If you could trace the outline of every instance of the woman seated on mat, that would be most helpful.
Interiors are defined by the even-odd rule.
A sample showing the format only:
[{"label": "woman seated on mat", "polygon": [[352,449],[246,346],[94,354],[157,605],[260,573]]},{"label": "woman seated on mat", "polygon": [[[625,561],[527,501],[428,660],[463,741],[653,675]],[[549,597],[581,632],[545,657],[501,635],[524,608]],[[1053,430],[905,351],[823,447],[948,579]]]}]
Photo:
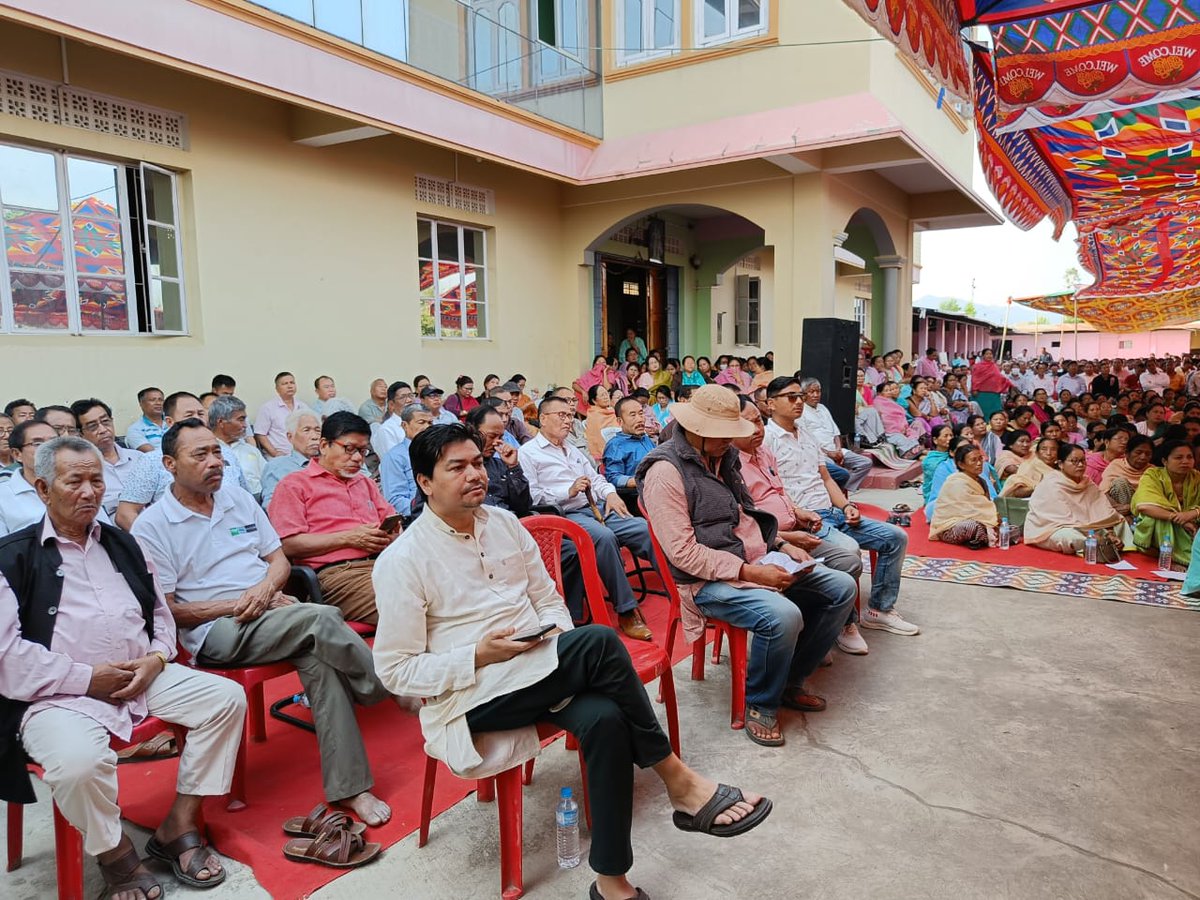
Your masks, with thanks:
[{"label": "woman seated on mat", "polygon": [[930,392],[930,381],[915,377],[912,380],[911,393],[907,399],[906,412],[912,424],[920,428],[925,436],[929,436],[934,426],[942,424],[943,421],[932,399]]},{"label": "woman seated on mat", "polygon": [[955,450],[954,463],[957,471],[946,479],[938,495],[933,519],[930,523],[929,540],[968,546],[973,550],[996,545],[998,537],[998,519],[994,490],[982,476],[985,460],[981,451],[969,443],[963,443]]},{"label": "woman seated on mat", "polygon": [[1153,466],[1145,471],[1131,500],[1131,511],[1135,518],[1133,544],[1138,550],[1156,558],[1164,540],[1172,541],[1174,562],[1183,565],[1190,563],[1193,540],[1200,518],[1200,472],[1196,472],[1194,451],[1188,443],[1181,441],[1165,442],[1159,452],[1160,466]]},{"label": "woman seated on mat", "polygon": [[932,448],[925,456],[922,461],[923,478],[922,483],[923,500],[926,505],[930,502],[932,489],[935,473],[941,464],[951,459],[950,448],[954,437],[954,429],[947,425],[940,425],[933,428],[931,436]]},{"label": "woman seated on mat", "polygon": [[995,469],[1002,483],[1015,473],[1024,462],[1032,457],[1032,441],[1028,432],[1023,429],[1006,432],[1001,438],[1003,448],[997,456]]},{"label": "woman seated on mat", "polygon": [[[954,460],[954,454],[963,446],[979,447],[966,434],[965,430],[962,435],[953,439],[950,446],[949,456],[935,468],[929,487],[928,499],[925,505],[925,516],[927,521],[932,522],[936,511],[936,503],[941,490],[945,483],[957,470]],[[989,494],[994,497],[999,494],[999,481],[993,467],[984,455],[981,477],[989,486]]]},{"label": "woman seated on mat", "polygon": [[1030,455],[1006,481],[1000,495],[1004,497],[1023,498],[1031,497],[1037,487],[1045,477],[1055,471],[1058,463],[1060,447],[1059,442],[1052,438],[1044,437],[1037,443],[1034,453]]},{"label": "woman seated on mat", "polygon": [[1033,397],[1030,406],[1033,412],[1035,421],[1040,425],[1052,420],[1055,412],[1049,402],[1047,391],[1043,388],[1038,388],[1033,393]]},{"label": "woman seated on mat", "polygon": [[951,373],[946,375],[943,383],[942,392],[947,399],[948,407],[948,415],[952,424],[957,425],[966,423],[967,419],[972,413],[971,404],[966,394],[961,388],[961,384],[957,376]]},{"label": "woman seated on mat", "polygon": [[1126,456],[1129,435],[1126,430],[1119,428],[1111,428],[1101,433],[1102,448],[1089,453],[1087,457],[1087,474],[1090,480],[1099,485],[1102,480],[1104,472],[1111,463]]},{"label": "woman seated on mat", "polygon": [[1011,431],[1025,431],[1032,440],[1040,436],[1040,423],[1035,422],[1032,408],[1027,405],[1021,404],[1014,407],[1010,415],[1010,421],[1008,427]]},{"label": "woman seated on mat", "polygon": [[1075,444],[1063,443],[1058,450],[1058,471],[1052,471],[1043,478],[1030,496],[1028,513],[1024,525],[1024,538],[1029,545],[1068,554],[1077,554],[1083,550],[1089,532],[1093,532],[1102,546],[1101,557],[1110,562],[1118,558],[1128,528],[1122,516],[1115,511],[1096,485],[1086,478],[1086,452]]},{"label": "woman seated on mat", "polygon": [[1125,457],[1114,460],[1104,469],[1099,486],[1115,509],[1124,516],[1131,516],[1131,502],[1141,479],[1150,466],[1153,456],[1153,441],[1147,436],[1139,434],[1128,438]]},{"label": "woman seated on mat", "polygon": [[915,423],[909,424],[904,409],[897,401],[900,390],[900,384],[890,381],[880,385],[879,392],[872,405],[879,414],[886,432],[885,439],[898,450],[904,459],[914,459],[920,456],[921,452],[920,438],[925,435],[925,430]]}]

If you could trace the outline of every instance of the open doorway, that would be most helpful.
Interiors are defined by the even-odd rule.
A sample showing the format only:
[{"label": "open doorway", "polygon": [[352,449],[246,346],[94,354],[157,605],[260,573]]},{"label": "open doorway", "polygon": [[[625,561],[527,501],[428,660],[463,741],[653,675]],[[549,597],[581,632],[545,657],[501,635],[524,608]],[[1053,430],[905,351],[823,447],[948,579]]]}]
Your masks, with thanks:
[{"label": "open doorway", "polygon": [[668,279],[668,267],[657,266],[617,257],[603,257],[600,262],[601,274],[601,328],[604,344],[596,350],[613,356],[624,337],[627,329],[633,329],[646,343],[648,349],[660,348],[666,350],[672,345],[669,326]]}]

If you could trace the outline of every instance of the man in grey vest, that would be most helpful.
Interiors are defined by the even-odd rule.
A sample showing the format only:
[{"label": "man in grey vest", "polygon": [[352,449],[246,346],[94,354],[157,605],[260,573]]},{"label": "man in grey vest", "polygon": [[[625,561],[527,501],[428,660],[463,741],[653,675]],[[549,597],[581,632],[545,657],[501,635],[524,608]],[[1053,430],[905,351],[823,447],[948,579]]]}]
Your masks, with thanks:
[{"label": "man in grey vest", "polygon": [[[754,426],[741,417],[738,397],[724,387],[704,385],[695,391],[689,402],[670,407],[677,425],[671,437],[643,460],[637,472],[638,487],[651,524],[662,546],[681,595],[683,627],[688,641],[701,637],[707,616],[753,632],[746,687],[746,735],[755,743],[775,747],[785,742],[776,717],[780,705],[806,712],[824,710],[825,700],[806,691],[804,682],[828,653],[848,616],[857,589],[852,577],[815,565],[805,551],[779,538],[776,517],[755,507],[741,477],[733,439],[748,437]],[[804,571],[794,572],[794,564],[808,564]],[[763,559],[773,550],[783,557]]]}]

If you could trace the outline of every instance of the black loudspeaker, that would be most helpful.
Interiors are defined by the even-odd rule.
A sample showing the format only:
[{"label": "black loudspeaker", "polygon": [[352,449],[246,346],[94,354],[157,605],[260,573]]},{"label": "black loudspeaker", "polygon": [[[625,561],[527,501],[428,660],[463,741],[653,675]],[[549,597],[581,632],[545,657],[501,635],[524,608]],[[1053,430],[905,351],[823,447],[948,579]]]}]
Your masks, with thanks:
[{"label": "black loudspeaker", "polygon": [[819,379],[823,388],[822,401],[830,411],[842,434],[850,435],[854,434],[855,396],[860,345],[859,325],[856,321],[833,318],[808,318],[804,320],[801,354],[802,374]]}]

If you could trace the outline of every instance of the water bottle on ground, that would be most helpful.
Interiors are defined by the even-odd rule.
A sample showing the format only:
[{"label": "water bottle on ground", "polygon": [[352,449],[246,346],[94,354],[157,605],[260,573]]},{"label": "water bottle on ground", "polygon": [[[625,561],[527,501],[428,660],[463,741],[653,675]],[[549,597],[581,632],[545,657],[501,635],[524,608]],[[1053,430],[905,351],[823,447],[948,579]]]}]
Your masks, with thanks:
[{"label": "water bottle on ground", "polygon": [[1005,516],[1001,521],[999,528],[999,550],[1008,550],[1010,546],[1010,528],[1008,520]]},{"label": "water bottle on ground", "polygon": [[1089,530],[1085,543],[1085,562],[1089,564],[1096,564],[1098,559],[1098,544],[1094,530]]},{"label": "water bottle on ground", "polygon": [[578,827],[579,809],[572,797],[571,787],[562,787],[561,797],[555,811],[557,829],[557,848],[558,864],[561,869],[577,867],[581,858]]},{"label": "water bottle on ground", "polygon": [[1161,570],[1170,571],[1172,566],[1173,554],[1173,546],[1169,537],[1161,543],[1159,553],[1158,568]]}]

